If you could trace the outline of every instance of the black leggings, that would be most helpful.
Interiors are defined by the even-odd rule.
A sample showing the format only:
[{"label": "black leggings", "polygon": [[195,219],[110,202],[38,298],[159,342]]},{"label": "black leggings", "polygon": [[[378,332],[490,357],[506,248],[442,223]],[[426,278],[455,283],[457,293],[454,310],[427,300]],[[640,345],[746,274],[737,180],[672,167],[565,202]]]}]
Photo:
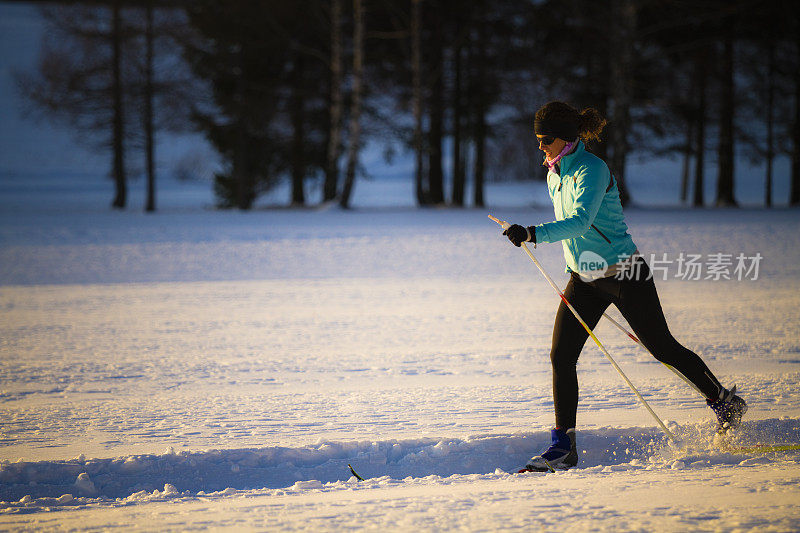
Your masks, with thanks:
[{"label": "black leggings", "polygon": [[[618,279],[612,276],[589,282],[582,281],[574,272],[565,290],[566,298],[590,328],[594,329],[608,306],[613,303],[617,307],[636,335],[656,359],[671,366],[683,374],[709,398],[718,398],[722,387],[719,382],[700,357],[677,342],[669,331],[649,268],[643,259],[638,258],[639,266],[635,279]],[[588,337],[586,331],[562,301],[558,309],[554,327],[551,352],[556,427],[562,429],[575,428],[578,397],[578,386],[576,366],[581,351]]]}]

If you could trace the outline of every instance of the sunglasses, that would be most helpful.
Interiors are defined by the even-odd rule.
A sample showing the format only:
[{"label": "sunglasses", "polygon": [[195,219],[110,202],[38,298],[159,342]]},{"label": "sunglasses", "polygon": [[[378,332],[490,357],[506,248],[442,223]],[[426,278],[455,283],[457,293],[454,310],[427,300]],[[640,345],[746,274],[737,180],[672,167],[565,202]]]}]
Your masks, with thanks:
[{"label": "sunglasses", "polygon": [[546,135],[548,136],[538,137],[537,135],[537,141],[543,145],[548,145],[552,144],[555,140],[556,139],[555,137],[551,135]]}]

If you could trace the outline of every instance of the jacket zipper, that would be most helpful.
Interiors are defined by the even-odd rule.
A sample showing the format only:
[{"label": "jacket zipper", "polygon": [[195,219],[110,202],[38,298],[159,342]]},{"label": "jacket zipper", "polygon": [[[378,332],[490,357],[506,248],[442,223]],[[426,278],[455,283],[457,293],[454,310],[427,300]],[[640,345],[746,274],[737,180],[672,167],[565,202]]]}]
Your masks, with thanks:
[{"label": "jacket zipper", "polygon": [[[608,244],[612,244],[611,243],[610,239],[593,224],[590,226],[595,229]],[[563,203],[563,195],[559,194],[561,207],[562,217],[563,217],[564,208]],[[560,182],[557,191],[560,193],[563,185],[563,178]],[[611,182],[613,185],[613,177]]]},{"label": "jacket zipper", "polygon": [[602,237],[605,240],[610,244],[611,244],[611,242],[594,224],[591,224],[591,227],[595,229]]}]

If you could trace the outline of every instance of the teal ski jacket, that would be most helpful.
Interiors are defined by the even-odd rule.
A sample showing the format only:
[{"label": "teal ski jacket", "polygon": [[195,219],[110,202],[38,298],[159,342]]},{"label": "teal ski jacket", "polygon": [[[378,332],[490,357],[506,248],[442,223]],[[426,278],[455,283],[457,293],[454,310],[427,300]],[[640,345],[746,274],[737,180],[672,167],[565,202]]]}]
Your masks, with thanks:
[{"label": "teal ski jacket", "polygon": [[580,272],[596,271],[618,263],[626,259],[635,252],[636,248],[624,219],[618,187],[605,162],[587,151],[582,141],[578,141],[576,149],[560,160],[560,173],[552,169],[548,172],[547,181],[550,196],[553,203],[556,220],[535,226],[535,243],[562,242],[567,271]]}]

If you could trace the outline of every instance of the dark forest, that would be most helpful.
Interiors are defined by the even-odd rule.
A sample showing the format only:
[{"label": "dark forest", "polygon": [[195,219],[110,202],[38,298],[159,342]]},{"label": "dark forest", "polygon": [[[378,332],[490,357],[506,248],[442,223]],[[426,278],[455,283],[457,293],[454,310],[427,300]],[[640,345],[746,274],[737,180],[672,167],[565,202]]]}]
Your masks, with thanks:
[{"label": "dark forest", "polygon": [[[550,1],[454,0],[160,1],[41,3],[49,29],[36,70],[18,75],[18,85],[37,112],[99,139],[97,149],[110,152],[115,185],[114,208],[126,208],[126,158],[144,156],[150,191],[147,210],[155,210],[154,138],[162,131],[201,131],[226,162],[214,183],[218,206],[250,209],[256,198],[283,181],[292,183],[291,205],[307,205],[303,185],[307,179],[324,182],[324,200],[348,207],[353,182],[363,172],[358,153],[366,142],[405,149],[415,155],[414,184],[418,206],[483,206],[483,183],[494,180],[542,179],[544,174],[532,131],[533,115],[542,103],[555,99],[598,110],[610,120],[602,141],[588,148],[607,161],[619,184],[623,202],[635,202],[635,194],[625,188],[625,164],[633,157],[678,157],[683,161],[681,197],[690,206],[734,206],[734,153],[765,164],[764,202],[771,205],[773,161],[780,156],[791,158],[790,205],[800,205],[800,12],[791,1],[573,0]],[[716,197],[703,198],[703,181],[716,179]],[[703,175],[710,161],[716,166],[716,176]]]}]

